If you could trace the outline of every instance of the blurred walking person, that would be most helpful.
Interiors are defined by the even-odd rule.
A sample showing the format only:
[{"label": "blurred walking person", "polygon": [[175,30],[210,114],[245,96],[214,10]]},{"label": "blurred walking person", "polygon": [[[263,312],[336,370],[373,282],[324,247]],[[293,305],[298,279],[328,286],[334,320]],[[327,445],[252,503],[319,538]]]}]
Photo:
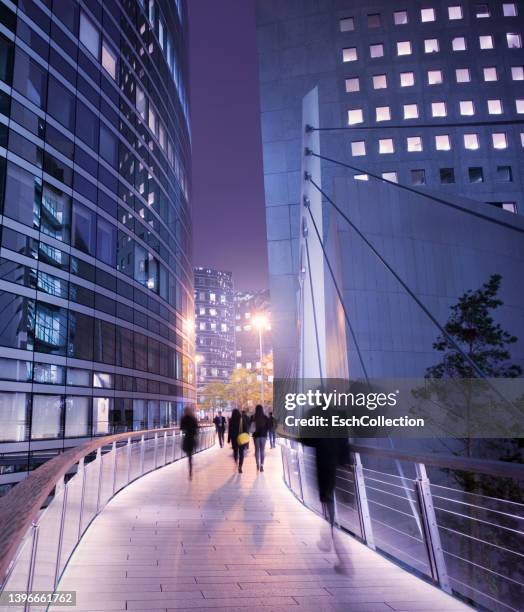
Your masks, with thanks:
[{"label": "blurred walking person", "polygon": [[278,423],[276,417],[273,416],[273,412],[270,412],[268,419],[268,435],[270,444],[270,448],[276,448],[276,430]]},{"label": "blurred walking person", "polygon": [[255,456],[257,468],[257,471],[264,472],[265,447],[267,440],[269,428],[269,418],[264,413],[262,404],[255,407],[255,413],[252,418],[252,422],[254,425],[253,435],[255,447]]},{"label": "blurred walking person", "polygon": [[192,456],[196,449],[198,438],[198,421],[194,415],[193,410],[190,406],[186,406],[180,425],[181,430],[184,436],[182,444],[182,448],[188,458],[189,480],[192,480],[193,467],[192,462]]},{"label": "blurred walking person", "polygon": [[224,439],[226,427],[226,418],[222,415],[222,411],[219,411],[212,422],[215,424],[216,431],[218,435],[219,443],[221,449],[224,445]]},{"label": "blurred walking person", "polygon": [[242,474],[242,470],[244,459],[244,455],[249,439],[249,419],[246,414],[241,414],[239,410],[235,408],[232,412],[229,422],[228,429],[228,442],[232,446],[235,464],[238,465],[238,472]]}]

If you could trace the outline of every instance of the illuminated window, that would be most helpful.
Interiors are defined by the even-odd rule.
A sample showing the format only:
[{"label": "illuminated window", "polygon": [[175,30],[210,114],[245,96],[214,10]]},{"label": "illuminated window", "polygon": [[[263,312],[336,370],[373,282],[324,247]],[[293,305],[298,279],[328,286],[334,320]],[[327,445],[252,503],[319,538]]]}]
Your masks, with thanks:
[{"label": "illuminated window", "polygon": [[479,149],[479,142],[478,135],[473,133],[474,134],[464,134],[464,145],[465,149],[470,150],[475,150]]},{"label": "illuminated window", "polygon": [[363,113],[362,109],[353,109],[348,111],[348,125],[353,125],[358,124],[363,122]]},{"label": "illuminated window", "polygon": [[451,150],[451,147],[449,135],[436,135],[435,138],[435,144],[436,150],[444,151],[448,151]]},{"label": "illuminated window", "polygon": [[136,108],[138,112],[143,119],[146,119],[147,115],[147,100],[144,91],[136,84]]},{"label": "illuminated window", "polygon": [[502,103],[501,100],[495,99],[491,100],[487,100],[488,109],[488,113],[491,115],[499,115],[503,113]]},{"label": "illuminated window", "polygon": [[470,70],[467,68],[459,68],[455,70],[457,84],[458,83],[470,82],[471,80]]},{"label": "illuminated window", "polygon": [[483,71],[484,81],[488,82],[497,81],[498,79],[497,71],[496,67],[487,67],[483,69]]},{"label": "illuminated window", "polygon": [[345,80],[346,88],[346,92],[356,92],[360,91],[360,85],[359,78],[357,77],[353,77]]},{"label": "illuminated window", "polygon": [[493,49],[494,47],[493,36],[491,35],[482,35],[480,36],[479,37],[479,43],[480,49],[485,50]]},{"label": "illuminated window", "polygon": [[383,44],[379,43],[380,44],[374,44],[370,45],[370,57],[372,58],[376,58],[383,57],[384,55],[384,48]]},{"label": "illuminated window", "polygon": [[468,167],[468,172],[469,182],[472,183],[480,183],[484,182],[483,168],[481,167],[470,167],[469,169]]},{"label": "illuminated window", "polygon": [[418,105],[416,104],[407,104],[403,106],[403,113],[404,119],[414,119],[419,117]]},{"label": "illuminated window", "polygon": [[351,143],[351,148],[352,156],[362,156],[366,155],[366,152],[365,141],[355,141]]},{"label": "illuminated window", "polygon": [[369,28],[373,28],[380,27],[381,25],[381,15],[379,14],[369,14],[367,18],[367,23]]},{"label": "illuminated window", "polygon": [[355,61],[358,59],[357,50],[354,46],[349,48],[344,48],[343,51],[343,62],[350,62]]},{"label": "illuminated window", "polygon": [[447,115],[446,106],[445,102],[433,102],[431,105],[432,116],[435,117],[444,117]]},{"label": "illuminated window", "polygon": [[413,86],[415,82],[414,73],[412,72],[403,72],[401,73],[400,74],[400,83],[401,87],[406,87]]},{"label": "illuminated window", "polygon": [[379,139],[379,153],[382,154],[387,154],[394,153],[394,144],[393,139],[387,138],[389,139]]},{"label": "illuminated window", "polygon": [[412,170],[411,171],[411,183],[414,185],[425,185],[426,183],[426,179],[425,170],[423,169],[414,169]]},{"label": "illuminated window", "polygon": [[506,149],[508,146],[507,136],[506,133],[493,133],[492,136],[492,144],[494,149],[499,150]]},{"label": "illuminated window", "polygon": [[516,3],[503,3],[503,15],[506,17],[510,17],[517,16],[517,10]]},{"label": "illuminated window", "polygon": [[454,37],[452,40],[452,50],[455,51],[465,51],[467,47],[466,43],[466,39],[463,37]]},{"label": "illuminated window", "polygon": [[524,114],[524,99],[518,99],[514,102],[516,102],[516,112],[519,114]]},{"label": "illuminated window", "polygon": [[408,14],[406,10],[401,10],[403,11],[398,11],[394,12],[394,21],[395,25],[403,25],[408,23]]},{"label": "illuminated window", "polygon": [[411,55],[412,51],[411,42],[409,41],[400,41],[402,42],[397,42],[397,55],[400,56]]},{"label": "illuminated window", "polygon": [[368,181],[369,179],[369,175],[367,174],[356,174],[353,176],[354,180],[363,181]]},{"label": "illuminated window", "polygon": [[389,106],[385,106],[381,107],[376,107],[376,121],[378,122],[383,121],[387,121],[391,119],[391,115],[390,108]]},{"label": "illuminated window", "polygon": [[427,73],[428,83],[429,85],[433,85],[440,84],[443,82],[443,75],[442,70],[429,70]]},{"label": "illuminated window", "polygon": [[517,211],[515,202],[503,202],[502,205],[502,209],[512,213],[516,213]]},{"label": "illuminated window", "polygon": [[387,78],[386,74],[381,74],[383,75],[377,75],[373,76],[372,81],[373,79],[373,87],[375,90],[388,88],[387,87]]},{"label": "illuminated window", "polygon": [[521,146],[524,147],[524,132],[521,132],[520,135]]},{"label": "illuminated window", "polygon": [[98,59],[100,51],[100,35],[99,31],[91,19],[81,10],[80,17],[80,24],[79,37],[80,41],[91,54]]},{"label": "illuminated window", "polygon": [[102,66],[114,80],[116,80],[116,76],[117,58],[116,54],[108,43],[104,39],[102,46]]},{"label": "illuminated window", "polygon": [[477,3],[475,7],[475,9],[474,13],[476,18],[488,18],[490,17],[490,13],[489,6],[487,3]]},{"label": "illuminated window", "polygon": [[449,6],[448,9],[448,16],[450,20],[459,20],[463,18],[463,12],[462,7],[461,5],[458,5],[454,6]]},{"label": "illuminated window", "polygon": [[340,19],[340,31],[343,32],[353,31],[355,29],[354,26],[354,18],[352,17],[346,17],[348,18],[344,18]]},{"label": "illuminated window", "polygon": [[382,176],[382,178],[388,181],[396,183],[398,182],[397,172],[393,171],[389,171],[391,172],[383,172],[381,176]]},{"label": "illuminated window", "polygon": [[524,67],[522,66],[513,66],[511,69],[512,79],[516,81],[519,81],[524,80]]},{"label": "illuminated window", "polygon": [[440,178],[440,182],[443,184],[451,184],[455,183],[455,177],[454,168],[442,168],[439,170]]},{"label": "illuminated window", "polygon": [[421,9],[421,21],[424,22],[430,22],[435,21],[436,17],[435,16],[435,12],[434,8],[425,8]]},{"label": "illuminated window", "polygon": [[425,53],[434,53],[439,51],[439,44],[438,39],[425,39],[424,42],[424,49]]},{"label": "illuminated window", "polygon": [[506,36],[508,48],[512,49],[517,48],[522,48],[522,44],[521,35],[518,33],[507,33]]},{"label": "illuminated window", "polygon": [[459,102],[460,114],[463,116],[472,116],[476,113],[475,112],[473,101],[461,101]]},{"label": "illuminated window", "polygon": [[407,145],[407,148],[408,152],[419,152],[423,151],[422,137],[418,136],[413,136],[415,137],[407,137],[406,141]]}]

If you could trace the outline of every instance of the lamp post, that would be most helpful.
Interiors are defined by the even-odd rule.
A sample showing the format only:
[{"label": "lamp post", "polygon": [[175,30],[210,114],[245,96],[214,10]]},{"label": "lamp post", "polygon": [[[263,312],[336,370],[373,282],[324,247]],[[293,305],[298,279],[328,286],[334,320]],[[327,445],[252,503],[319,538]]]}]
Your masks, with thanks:
[{"label": "lamp post", "polygon": [[252,320],[253,324],[258,331],[259,337],[259,353],[260,359],[261,381],[261,401],[262,407],[264,404],[264,383],[263,360],[263,342],[262,338],[263,332],[268,327],[268,321],[267,317],[263,314],[258,314]]}]

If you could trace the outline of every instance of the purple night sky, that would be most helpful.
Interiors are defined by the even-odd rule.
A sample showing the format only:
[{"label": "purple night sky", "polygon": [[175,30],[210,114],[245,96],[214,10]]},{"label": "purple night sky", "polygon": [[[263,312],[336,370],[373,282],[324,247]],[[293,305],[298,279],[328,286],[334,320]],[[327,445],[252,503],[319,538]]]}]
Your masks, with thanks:
[{"label": "purple night sky", "polygon": [[195,265],[233,271],[235,289],[263,289],[268,287],[265,218],[260,130],[256,37],[254,8],[255,0],[189,0],[190,34],[190,84],[193,156],[193,196],[192,200],[194,245],[193,250]]}]

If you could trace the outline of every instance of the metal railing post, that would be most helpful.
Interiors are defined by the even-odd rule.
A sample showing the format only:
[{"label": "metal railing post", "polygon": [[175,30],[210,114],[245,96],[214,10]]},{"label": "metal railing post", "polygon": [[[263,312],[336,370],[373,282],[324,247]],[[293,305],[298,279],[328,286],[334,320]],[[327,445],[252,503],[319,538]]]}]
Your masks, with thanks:
[{"label": "metal railing post", "polygon": [[127,476],[126,480],[127,484],[129,484],[131,477],[131,472],[132,450],[132,439],[133,438],[129,437],[127,442],[126,449],[127,472]]},{"label": "metal railing post", "polygon": [[85,464],[83,457],[79,462],[77,470],[77,478],[80,473],[82,480],[80,501],[79,522],[77,538],[77,543],[80,539],[82,534],[82,527],[84,510],[85,490],[86,481]]},{"label": "metal railing post", "polygon": [[60,574],[60,565],[64,530],[66,514],[68,493],[68,488],[65,481],[63,476],[59,487],[63,489],[63,497],[61,507],[61,512],[60,525],[58,535],[58,542],[56,562],[55,570],[55,574],[53,586],[56,588]]},{"label": "metal railing post", "polygon": [[113,441],[112,445],[113,461],[112,487],[112,493],[114,496],[116,488],[117,466],[117,450],[116,441]]},{"label": "metal railing post", "polygon": [[163,458],[162,465],[165,466],[166,465],[167,455],[167,431],[165,431],[164,434],[163,456]]},{"label": "metal railing post", "polygon": [[417,478],[415,481],[415,489],[422,521],[424,540],[426,546],[432,577],[442,590],[451,594],[452,590],[450,585],[443,551],[431,493],[430,482],[427,476],[425,465],[422,463],[415,463]]},{"label": "metal railing post", "polygon": [[156,469],[157,467],[157,460],[158,440],[158,434],[159,433],[155,432],[154,437],[154,452],[153,465],[153,469]]},{"label": "metal railing post", "polygon": [[299,479],[300,494],[301,500],[304,501],[303,487],[302,482],[301,470],[300,465],[299,450],[295,451],[295,452],[297,467],[298,481]]},{"label": "metal railing post", "polygon": [[177,431],[173,430],[172,435],[172,457],[171,462],[174,462],[175,460],[176,446],[176,432]]},{"label": "metal railing post", "polygon": [[102,459],[101,446],[97,450],[97,455],[96,460],[98,461],[99,467],[98,485],[97,496],[96,513],[98,514],[100,510],[101,493],[102,483],[103,468],[102,463]]},{"label": "metal railing post", "polygon": [[362,534],[363,539],[368,547],[375,550],[375,546],[371,520],[368,503],[365,483],[363,469],[361,461],[360,454],[355,452],[354,455],[354,468],[355,490],[359,517]]},{"label": "metal railing post", "polygon": [[140,445],[140,466],[139,471],[140,475],[144,475],[144,469],[145,449],[145,439],[144,435],[141,436]]},{"label": "metal railing post", "polygon": [[[32,527],[32,537],[29,570],[27,582],[27,594],[31,593],[32,591],[34,576],[38,543],[39,525],[33,522]],[[26,602],[24,605],[24,612],[28,612],[30,608],[30,604]]]}]

